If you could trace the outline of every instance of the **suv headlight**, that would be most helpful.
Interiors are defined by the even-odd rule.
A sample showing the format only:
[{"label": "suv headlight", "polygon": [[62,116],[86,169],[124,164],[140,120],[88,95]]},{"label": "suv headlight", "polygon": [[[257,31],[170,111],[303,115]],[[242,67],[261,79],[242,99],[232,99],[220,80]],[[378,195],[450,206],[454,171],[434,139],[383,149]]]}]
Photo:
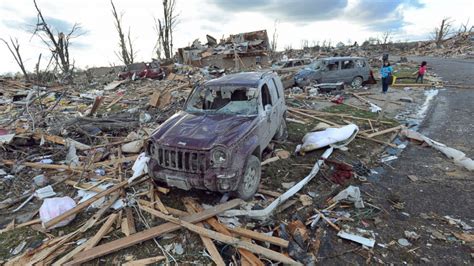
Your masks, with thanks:
[{"label": "suv headlight", "polygon": [[226,151],[222,148],[215,148],[211,153],[211,157],[213,166],[220,165],[221,165],[227,162],[228,157]]}]

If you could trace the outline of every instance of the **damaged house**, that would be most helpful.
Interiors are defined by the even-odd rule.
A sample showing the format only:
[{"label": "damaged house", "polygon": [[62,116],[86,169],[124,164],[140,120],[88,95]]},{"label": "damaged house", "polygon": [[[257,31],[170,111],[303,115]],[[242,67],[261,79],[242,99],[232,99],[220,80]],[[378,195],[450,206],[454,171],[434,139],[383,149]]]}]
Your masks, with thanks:
[{"label": "damaged house", "polygon": [[231,35],[227,38],[221,39],[219,43],[213,36],[207,35],[207,43],[203,45],[197,38],[190,47],[178,48],[177,57],[179,62],[185,64],[201,67],[208,66],[215,66],[221,68],[231,68],[235,67],[244,68],[254,68],[258,66],[269,66],[269,60],[268,54],[270,50],[270,46],[268,36],[266,30],[257,31]]}]

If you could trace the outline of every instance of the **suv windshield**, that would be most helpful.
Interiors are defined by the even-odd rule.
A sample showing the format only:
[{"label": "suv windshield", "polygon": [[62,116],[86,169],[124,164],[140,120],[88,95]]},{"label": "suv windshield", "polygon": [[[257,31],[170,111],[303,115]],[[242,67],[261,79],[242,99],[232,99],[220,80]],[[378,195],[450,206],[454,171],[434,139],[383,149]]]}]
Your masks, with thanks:
[{"label": "suv windshield", "polygon": [[319,60],[318,60],[314,62],[307,67],[313,70],[317,70],[322,69],[323,64],[324,65],[323,61]]},{"label": "suv windshield", "polygon": [[184,110],[191,113],[203,113],[226,114],[249,115],[257,115],[258,110],[257,95],[257,88],[238,87],[226,86],[221,87],[211,86],[204,87],[197,87],[190,97]]}]

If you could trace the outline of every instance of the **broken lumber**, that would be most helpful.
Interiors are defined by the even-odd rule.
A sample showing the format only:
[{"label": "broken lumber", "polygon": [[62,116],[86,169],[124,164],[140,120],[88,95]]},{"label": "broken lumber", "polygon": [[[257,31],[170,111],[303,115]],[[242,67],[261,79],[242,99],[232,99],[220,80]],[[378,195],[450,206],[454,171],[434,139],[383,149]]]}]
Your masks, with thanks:
[{"label": "broken lumber", "polygon": [[200,235],[205,236],[224,243],[238,248],[242,248],[250,251],[254,253],[262,255],[270,259],[291,265],[302,265],[302,264],[282,254],[266,248],[232,237],[208,229],[202,228],[186,221],[164,214],[160,212],[144,206],[143,205],[142,209],[160,218],[170,222],[174,223],[183,227]]},{"label": "broken lumber", "polygon": [[[264,266],[264,263],[251,252],[245,249],[237,249],[242,258],[242,265],[247,265]],[[227,227],[221,224],[215,217],[211,217],[206,220],[206,224],[207,223],[218,232],[224,234],[228,236],[232,236],[231,232],[229,231]],[[187,197],[183,199],[184,204],[189,206],[196,211],[204,211],[204,208],[200,205],[192,198]]]},{"label": "broken lumber", "polygon": [[38,217],[38,219],[36,219],[22,223],[17,225],[13,225],[13,227],[8,227],[0,230],[0,234],[19,228],[25,227],[28,226],[35,224],[41,223],[41,221]]},{"label": "broken lumber", "polygon": [[389,146],[395,148],[398,146],[392,143],[382,141],[374,138],[370,138],[362,135],[358,135],[355,137],[359,138],[372,141],[377,143]]},{"label": "broken lumber", "polygon": [[77,205],[72,209],[48,221],[48,222],[44,223],[44,228],[48,228],[55,225],[63,220],[68,217],[77,213],[86,208],[91,204],[99,199],[112,193],[128,185],[128,180],[125,180],[110,188],[99,193],[85,201]]},{"label": "broken lumber", "polygon": [[[224,266],[226,265],[223,259],[212,240],[209,238],[200,235],[201,240],[209,253],[212,259],[216,265],[220,266]],[[185,204],[186,209],[189,213],[193,214],[197,213],[191,205]],[[196,225],[202,228],[204,228],[204,224],[201,222],[197,222]]]},{"label": "broken lumber", "polygon": [[[24,162],[20,164],[26,166],[33,168],[42,169],[50,169],[59,170],[57,169],[69,170],[75,172],[82,172],[84,169],[81,167],[76,167],[65,165],[48,164],[29,162]],[[2,162],[7,165],[13,165],[18,164],[18,163],[12,160],[3,160]]]},{"label": "broken lumber", "polygon": [[[168,222],[134,234],[128,237],[121,238],[102,245],[100,245],[92,249],[78,253],[71,262],[64,264],[67,265],[79,265],[88,261],[122,249],[142,242],[160,236],[160,235],[172,232],[181,228],[181,226],[170,222]],[[238,199],[234,199],[223,204],[217,205],[202,212],[201,212],[183,217],[182,220],[193,223],[207,219],[226,210],[233,208],[241,204],[242,200]]]},{"label": "broken lumber", "polygon": [[228,230],[236,234],[256,240],[270,243],[281,247],[286,248],[288,247],[289,241],[276,237],[270,236],[254,231],[249,230],[244,228],[234,227],[236,228],[230,228],[229,226]]},{"label": "broken lumber", "polygon": [[163,256],[155,256],[157,257],[152,257],[138,260],[127,262],[122,264],[122,266],[140,266],[152,264],[157,263],[167,258]]},{"label": "broken lumber", "polygon": [[404,126],[401,125],[391,128],[380,131],[370,134],[366,135],[366,137],[371,138],[388,133],[395,131],[401,130],[403,127]]},{"label": "broken lumber", "polygon": [[291,108],[288,109],[288,110],[297,114],[311,118],[317,120],[321,121],[333,126],[340,126],[340,125],[334,122],[311,115],[295,110]]},{"label": "broken lumber", "polygon": [[73,258],[73,256],[82,251],[83,250],[88,250],[92,248],[98,244],[101,239],[105,236],[117,218],[118,214],[114,213],[110,215],[106,221],[95,235],[84,243],[76,248],[69,252],[64,256],[53,264],[53,266],[57,266],[62,265]]}]

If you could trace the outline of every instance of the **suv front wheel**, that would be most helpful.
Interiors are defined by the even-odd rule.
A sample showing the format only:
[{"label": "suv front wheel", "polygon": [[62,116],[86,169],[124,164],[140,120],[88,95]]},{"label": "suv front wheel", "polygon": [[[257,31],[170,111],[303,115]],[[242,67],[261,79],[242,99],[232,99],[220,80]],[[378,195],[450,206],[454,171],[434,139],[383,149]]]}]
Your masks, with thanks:
[{"label": "suv front wheel", "polygon": [[255,155],[250,155],[247,160],[245,170],[237,191],[238,197],[244,200],[248,200],[252,199],[254,195],[257,191],[260,183],[261,171],[261,164],[259,159]]}]

